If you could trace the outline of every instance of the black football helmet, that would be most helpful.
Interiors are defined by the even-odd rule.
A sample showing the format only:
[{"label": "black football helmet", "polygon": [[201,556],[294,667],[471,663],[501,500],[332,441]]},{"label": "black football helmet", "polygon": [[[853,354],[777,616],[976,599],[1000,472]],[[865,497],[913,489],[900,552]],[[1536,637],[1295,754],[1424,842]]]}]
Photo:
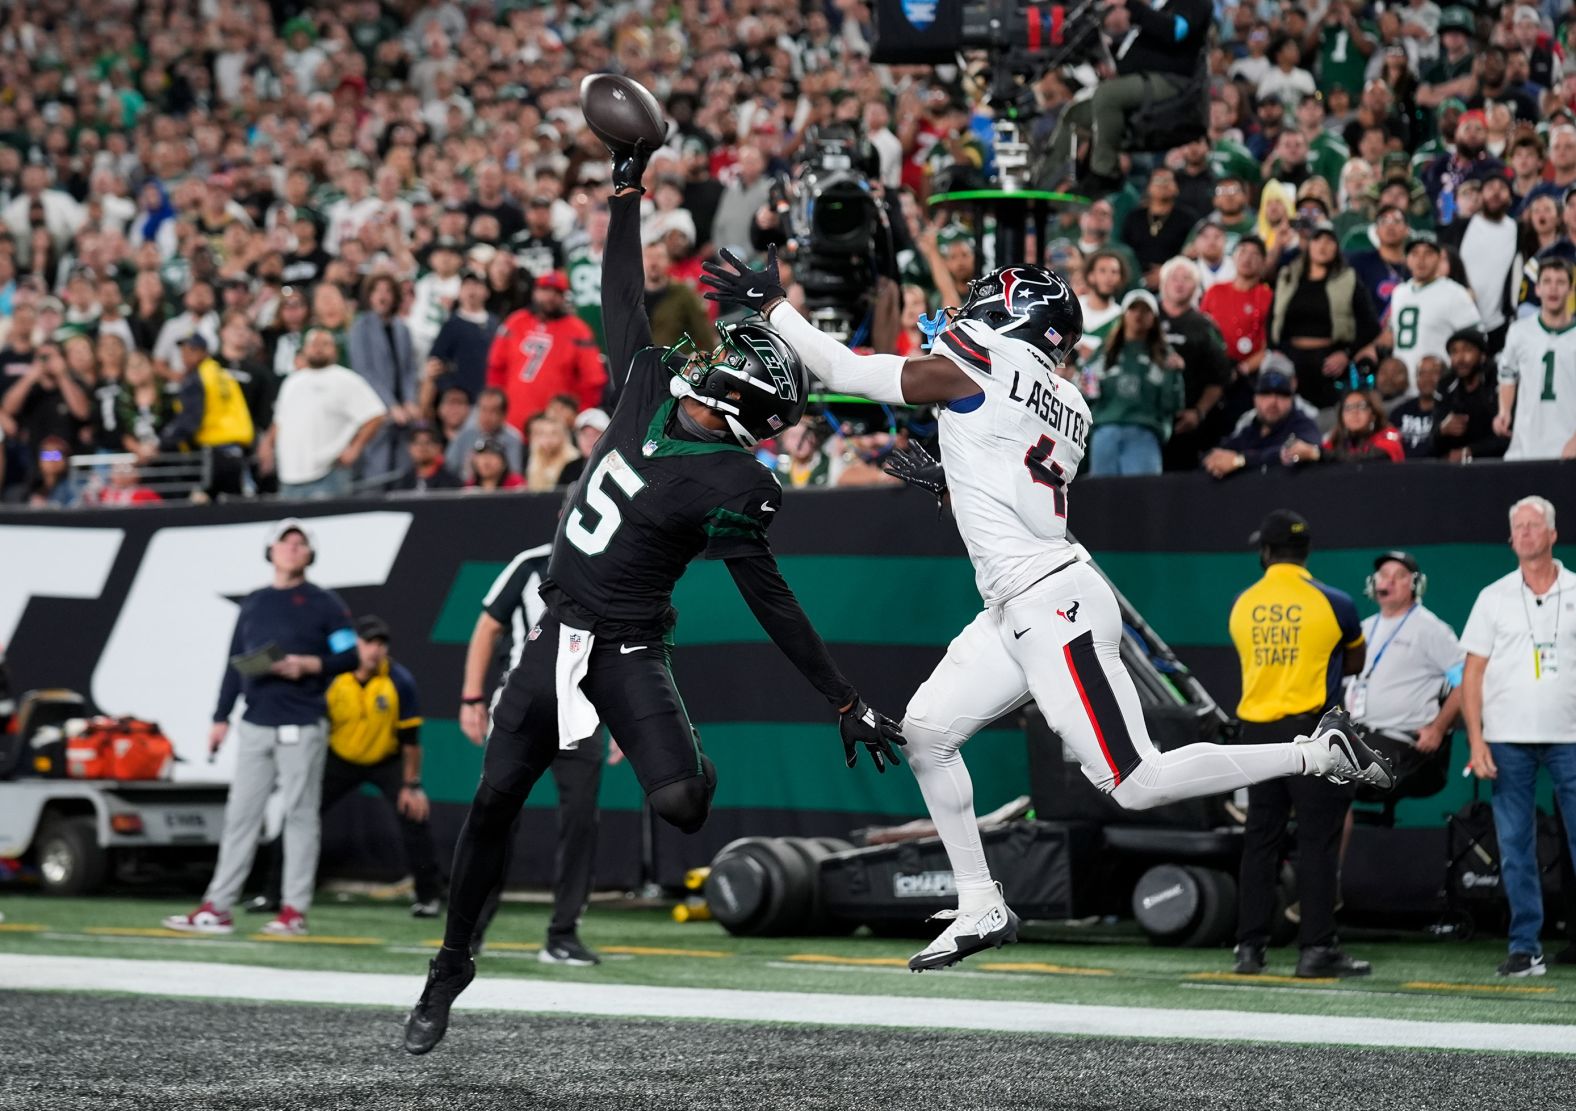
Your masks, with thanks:
[{"label": "black football helmet", "polygon": [[998,269],[972,282],[967,299],[954,318],[952,326],[1005,363],[1054,372],[1083,337],[1083,318],[1080,304],[1067,283],[1051,269],[1033,265],[1015,265]]},{"label": "black football helmet", "polygon": [[[670,390],[675,397],[690,397],[722,414],[733,437],[746,448],[753,448],[759,440],[772,437],[801,420],[808,402],[808,373],[801,358],[773,327],[756,320],[730,325],[719,325],[720,343],[710,352],[694,351],[676,371]],[[677,347],[669,355],[681,353]]]}]

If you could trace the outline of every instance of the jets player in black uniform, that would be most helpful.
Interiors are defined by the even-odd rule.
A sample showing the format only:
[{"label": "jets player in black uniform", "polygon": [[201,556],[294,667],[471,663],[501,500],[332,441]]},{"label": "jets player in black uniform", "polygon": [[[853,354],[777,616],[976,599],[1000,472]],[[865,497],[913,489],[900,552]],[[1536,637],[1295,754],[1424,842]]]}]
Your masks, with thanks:
[{"label": "jets player in black uniform", "polygon": [[639,204],[646,152],[638,147],[615,153],[610,225],[603,263],[603,318],[611,373],[625,378],[619,404],[559,525],[541,595],[547,609],[495,703],[481,781],[456,846],[444,945],[430,965],[426,987],[406,1023],[405,1048],[416,1055],[430,1051],[444,1036],[451,1005],[476,973],[470,947],[477,915],[499,878],[509,828],[530,790],[559,753],[560,741],[589,735],[598,717],[617,738],[655,812],[684,832],[696,832],[707,818],[717,771],[702,751],[669,671],[672,587],[690,561],[699,556],[722,560],[763,629],[836,711],[848,767],[863,744],[881,771],[903,741],[896,722],[870,708],[843,677],[776,567],[766,535],[782,504],[779,484],[751,453],[756,441],[796,424],[806,408],[807,375],[803,363],[770,326],[752,323],[728,330],[715,351],[688,353],[654,348],[645,311]]}]

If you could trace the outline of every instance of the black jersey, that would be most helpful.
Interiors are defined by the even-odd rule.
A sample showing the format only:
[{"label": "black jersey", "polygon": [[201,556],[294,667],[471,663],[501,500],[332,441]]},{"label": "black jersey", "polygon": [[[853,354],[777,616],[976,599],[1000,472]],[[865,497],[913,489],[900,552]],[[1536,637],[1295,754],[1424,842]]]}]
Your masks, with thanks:
[{"label": "black jersey", "polygon": [[497,577],[482,601],[483,610],[507,630],[507,642],[499,645],[498,662],[503,671],[511,670],[519,664],[530,631],[540,620],[545,608],[539,594],[541,582],[546,573],[551,547],[547,544],[518,553]]},{"label": "black jersey", "polygon": [[780,506],[781,489],[774,475],[735,441],[705,442],[674,436],[676,400],[668,388],[673,376],[665,351],[653,347],[644,301],[638,195],[611,198],[611,218],[603,265],[603,317],[610,374],[626,374],[619,401],[607,429],[585,465],[584,476],[561,517],[542,594],[549,608],[566,624],[605,637],[625,639],[657,638],[671,628],[671,591],[688,564],[698,556],[717,560],[770,554],[766,533]]}]

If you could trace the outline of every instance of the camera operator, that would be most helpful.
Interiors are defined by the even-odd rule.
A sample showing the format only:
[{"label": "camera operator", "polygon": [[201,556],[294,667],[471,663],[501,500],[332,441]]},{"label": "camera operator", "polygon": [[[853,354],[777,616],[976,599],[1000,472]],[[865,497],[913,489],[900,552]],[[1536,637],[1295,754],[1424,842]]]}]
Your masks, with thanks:
[{"label": "camera operator", "polygon": [[1073,150],[1075,131],[1091,131],[1088,173],[1074,188],[1075,192],[1093,198],[1119,189],[1118,161],[1128,117],[1148,102],[1174,98],[1184,91],[1196,73],[1207,42],[1212,10],[1207,0],[1160,0],[1155,8],[1143,0],[1126,0],[1107,7],[1103,25],[1113,44],[1114,66],[1104,62],[1099,68],[1100,81],[1092,97],[1068,107],[1049,145],[1055,158]]}]

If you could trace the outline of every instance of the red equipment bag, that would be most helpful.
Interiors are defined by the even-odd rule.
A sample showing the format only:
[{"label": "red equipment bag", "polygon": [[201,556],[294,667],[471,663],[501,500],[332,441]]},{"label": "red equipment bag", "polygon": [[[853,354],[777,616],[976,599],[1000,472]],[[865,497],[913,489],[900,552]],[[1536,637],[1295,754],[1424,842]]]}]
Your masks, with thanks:
[{"label": "red equipment bag", "polygon": [[72,778],[128,780],[160,780],[170,778],[174,760],[173,745],[155,723],[129,717],[115,719],[100,717],[93,719],[83,733],[68,739],[66,749],[67,774]]}]

